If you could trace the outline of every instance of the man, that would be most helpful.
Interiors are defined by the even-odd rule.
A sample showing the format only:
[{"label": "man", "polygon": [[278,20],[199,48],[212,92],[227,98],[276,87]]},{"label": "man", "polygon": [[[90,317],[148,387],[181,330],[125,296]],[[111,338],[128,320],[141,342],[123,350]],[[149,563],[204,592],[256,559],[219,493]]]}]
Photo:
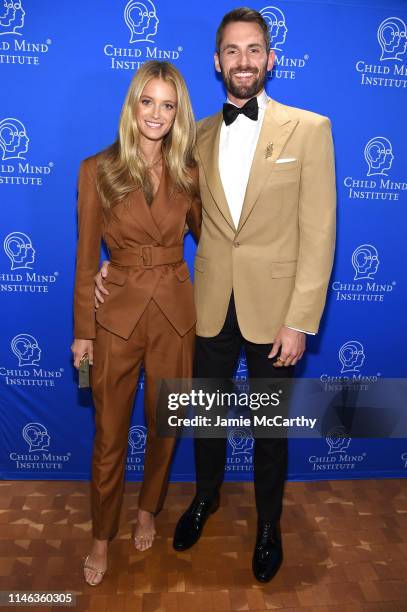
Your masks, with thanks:
[{"label": "man", "polygon": [[[316,334],[324,305],[333,259],[335,223],[335,183],[332,139],[329,119],[307,111],[285,106],[267,97],[264,88],[267,71],[271,70],[275,59],[266,22],[257,11],[241,7],[226,14],[217,30],[215,68],[222,76],[229,100],[222,111],[199,122],[197,150],[203,211],[202,231],[195,262],[195,295],[197,311],[197,334],[193,377],[203,379],[230,379],[233,375],[241,348],[245,349],[250,378],[288,378],[293,375],[294,367],[305,351],[305,333]],[[254,576],[261,582],[269,582],[279,569],[283,557],[280,520],[287,465],[287,438],[256,438],[254,450],[254,486],[258,518],[257,535],[252,564]],[[223,480],[226,455],[226,438],[196,438],[194,442],[197,485],[195,498],[177,524],[173,544],[176,551],[187,550],[199,540],[206,520],[219,507],[219,490]]]},{"label": "man", "polygon": [[[229,100],[222,111],[199,122],[197,149],[203,210],[202,231],[195,262],[195,293],[198,319],[194,369],[194,378],[232,378],[242,345],[245,349],[250,378],[292,377],[294,366],[305,351],[305,333],[316,334],[323,309],[333,260],[335,219],[335,184],[333,151],[330,123],[326,117],[280,104],[267,98],[264,89],[266,73],[273,68],[274,58],[267,25],[259,13],[247,8],[239,8],[225,15],[217,31],[215,66],[222,76]],[[252,564],[255,577],[262,582],[270,581],[282,563],[281,531],[279,525],[287,462],[287,439],[256,438],[254,454],[254,481],[258,523],[257,539]],[[226,454],[226,438],[194,440],[197,483],[196,496],[176,526],[174,548],[179,551],[186,550],[198,541],[208,516],[219,506],[219,489],[223,479]]]}]

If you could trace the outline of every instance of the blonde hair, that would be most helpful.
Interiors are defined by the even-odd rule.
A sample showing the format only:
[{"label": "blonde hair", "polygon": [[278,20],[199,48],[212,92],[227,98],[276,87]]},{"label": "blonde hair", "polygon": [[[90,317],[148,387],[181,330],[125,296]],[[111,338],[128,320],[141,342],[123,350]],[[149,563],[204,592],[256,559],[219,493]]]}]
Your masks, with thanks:
[{"label": "blonde hair", "polygon": [[176,114],[172,128],[163,140],[163,160],[167,166],[174,191],[185,192],[191,196],[195,195],[195,187],[188,168],[196,166],[193,153],[196,137],[195,121],[186,84],[180,72],[169,62],[149,61],[142,65],[135,74],[131,82],[122,108],[117,139],[104,153],[98,164],[97,187],[103,206],[107,208],[121,200],[136,189],[150,190],[151,186],[148,168],[144,159],[139,150],[139,131],[134,114],[134,110],[138,104],[145,86],[151,79],[158,78],[174,86],[177,96]]}]

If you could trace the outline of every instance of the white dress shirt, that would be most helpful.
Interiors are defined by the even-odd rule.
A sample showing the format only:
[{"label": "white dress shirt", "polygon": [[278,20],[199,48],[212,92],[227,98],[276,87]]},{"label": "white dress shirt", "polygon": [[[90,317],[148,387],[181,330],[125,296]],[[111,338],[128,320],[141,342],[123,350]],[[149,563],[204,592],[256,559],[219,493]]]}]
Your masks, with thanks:
[{"label": "white dress shirt", "polygon": [[[252,163],[269,98],[264,90],[257,96],[259,110],[257,122],[241,113],[228,127],[224,121],[221,127],[219,149],[219,158],[218,162],[221,181],[235,228],[237,229],[242,209]],[[289,328],[298,331],[304,331],[294,328]],[[227,102],[232,104],[228,98]]]},{"label": "white dress shirt", "polygon": [[239,221],[253,159],[262,125],[265,112],[269,99],[264,90],[257,97],[259,108],[258,120],[254,121],[243,114],[239,114],[233,123],[228,126],[223,122],[221,127],[219,149],[219,170],[224,191],[235,227],[237,228]]}]

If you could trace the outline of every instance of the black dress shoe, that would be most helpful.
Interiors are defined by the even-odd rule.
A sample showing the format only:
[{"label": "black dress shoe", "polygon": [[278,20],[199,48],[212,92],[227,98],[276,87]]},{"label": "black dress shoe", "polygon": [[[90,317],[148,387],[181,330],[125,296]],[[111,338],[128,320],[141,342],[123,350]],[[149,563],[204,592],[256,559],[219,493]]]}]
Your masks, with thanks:
[{"label": "black dress shoe", "polygon": [[267,582],[271,580],[280,568],[283,558],[281,534],[280,528],[272,523],[259,520],[258,525],[257,537],[252,564],[253,572],[256,579],[261,582]]},{"label": "black dress shoe", "polygon": [[177,524],[175,531],[173,543],[173,548],[177,551],[183,551],[188,549],[194,545],[199,539],[202,533],[203,528],[210,514],[214,513],[219,507],[219,495],[213,499],[206,499],[200,500],[195,497],[187,511],[182,515]]}]

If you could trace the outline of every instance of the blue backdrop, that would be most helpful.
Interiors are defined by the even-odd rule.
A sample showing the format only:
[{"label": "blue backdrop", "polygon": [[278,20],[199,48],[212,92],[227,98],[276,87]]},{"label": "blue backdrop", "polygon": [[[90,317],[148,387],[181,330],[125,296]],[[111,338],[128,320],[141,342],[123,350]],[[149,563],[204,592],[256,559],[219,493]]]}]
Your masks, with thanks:
[{"label": "blue backdrop", "polygon": [[[79,162],[114,141],[121,106],[134,70],[147,59],[166,59],[174,62],[187,79],[197,120],[220,109],[225,93],[213,67],[214,34],[223,14],[236,6],[236,2],[219,0],[208,7],[193,0],[130,0],[88,0],[82,3],[24,0],[0,0],[0,182],[2,210],[0,253],[1,330],[0,345],[0,477],[4,479],[89,479],[94,418],[89,392],[78,391],[70,353],[72,337],[72,301],[76,240],[76,187]],[[350,377],[405,377],[406,307],[405,263],[407,259],[405,235],[407,193],[405,119],[407,84],[406,0],[305,1],[257,0],[251,5],[262,12],[269,24],[278,64],[267,82],[267,93],[281,102],[319,112],[331,118],[336,149],[338,204],[338,231],[336,257],[321,333],[308,340],[308,352],[300,371],[303,376],[326,379],[345,374]],[[351,478],[405,476],[407,465],[407,440],[343,439],[339,444],[330,438],[290,441],[289,479]],[[142,478],[145,431],[142,411],[143,383],[141,379],[129,437],[127,479],[138,480]],[[253,441],[231,431],[228,446],[227,479],[242,480],[251,479]],[[192,440],[181,441],[172,468],[172,480],[193,480]],[[188,263],[193,264],[194,244],[188,237],[186,251]],[[238,369],[238,377],[247,375],[243,356]]]}]

